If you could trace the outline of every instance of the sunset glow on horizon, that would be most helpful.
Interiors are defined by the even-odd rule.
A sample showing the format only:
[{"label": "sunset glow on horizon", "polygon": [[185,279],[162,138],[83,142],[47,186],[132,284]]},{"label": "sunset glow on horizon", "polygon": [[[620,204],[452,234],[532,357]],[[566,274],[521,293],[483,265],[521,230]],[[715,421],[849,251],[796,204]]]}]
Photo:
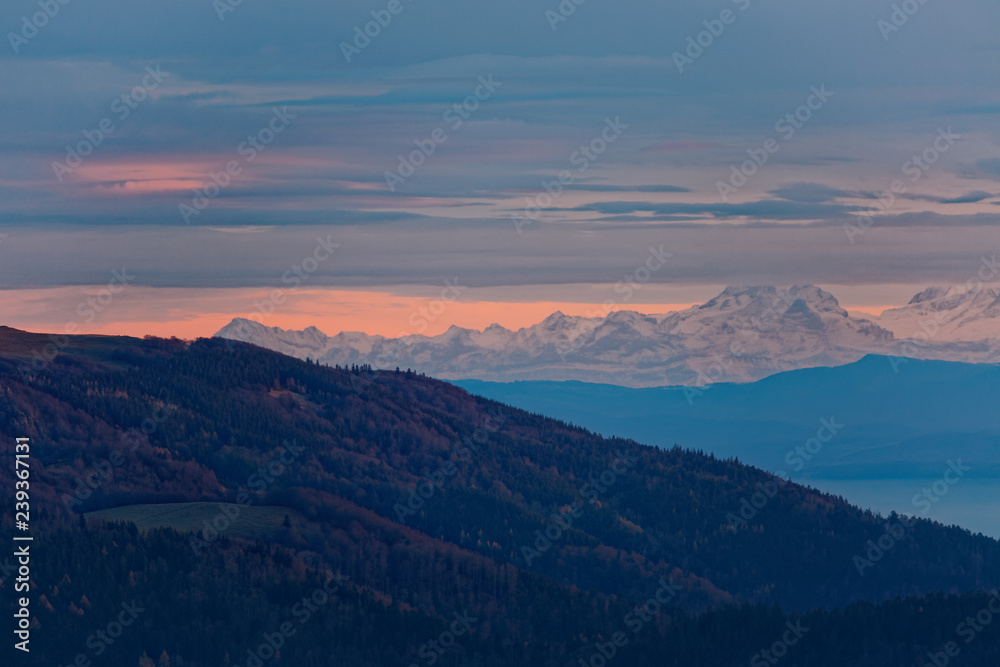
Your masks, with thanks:
[{"label": "sunset glow on horizon", "polygon": [[[464,300],[403,295],[386,291],[348,290],[286,290],[275,299],[274,290],[243,288],[223,289],[161,288],[131,287],[102,306],[102,292],[107,302],[106,287],[92,286],[0,291],[0,307],[6,315],[5,325],[38,333],[64,333],[68,324],[75,324],[80,334],[176,337],[186,339],[209,337],[238,317],[287,330],[302,330],[313,326],[330,336],[343,332],[359,332],[391,338],[416,334],[439,335],[452,326],[481,331],[495,323],[514,331],[537,324],[557,311],[569,316],[599,317],[609,312],[632,311],[647,315],[660,315],[693,307],[698,303],[625,303],[606,306],[601,302],[589,303],[541,300],[524,303],[510,301]],[[844,306],[848,310],[877,315],[890,306]]]}]

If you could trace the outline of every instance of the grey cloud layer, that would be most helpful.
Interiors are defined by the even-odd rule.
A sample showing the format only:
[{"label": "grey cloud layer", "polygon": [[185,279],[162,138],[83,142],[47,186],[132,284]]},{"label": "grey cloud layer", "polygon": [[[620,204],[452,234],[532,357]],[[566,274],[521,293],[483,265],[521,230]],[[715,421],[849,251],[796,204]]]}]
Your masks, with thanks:
[{"label": "grey cloud layer", "polygon": [[[662,239],[664,226],[681,224],[685,257],[665,279],[682,281],[809,282],[901,281],[912,276],[906,253],[927,257],[927,273],[962,272],[962,252],[1000,246],[994,207],[999,177],[995,27],[1000,24],[1000,7],[975,0],[930,1],[886,41],[876,25],[893,11],[889,0],[848,0],[833,4],[751,0],[680,3],[589,0],[554,31],[543,14],[559,2],[412,1],[348,64],[340,48],[383,2],[298,0],[281,4],[244,2],[220,19],[211,2],[131,3],[75,0],[17,50],[0,43],[0,226],[12,236],[0,248],[0,258],[12,261],[7,286],[86,282],[125,258],[142,257],[153,268],[148,285],[266,285],[260,269],[294,261],[297,251],[281,239],[305,239],[319,227],[362,240],[351,262],[323,279],[333,286],[436,282],[438,269],[471,271],[482,284],[586,282],[629,268],[630,257]],[[909,158],[925,150],[940,127],[952,125],[965,138],[881,217],[862,249],[849,246],[837,226],[869,208]],[[187,226],[177,210],[212,173],[239,156],[239,146],[282,105],[294,111],[297,119]],[[811,86],[825,84],[836,96],[769,159],[729,203],[719,201],[715,186],[775,132],[775,122],[801,105]],[[630,127],[549,203],[524,239],[507,220],[563,171],[576,169],[571,157],[597,137],[605,118],[620,116]],[[63,183],[57,181],[51,165],[109,115],[117,126]],[[726,7],[738,18],[681,74],[672,59]],[[394,193],[386,188],[384,176],[440,127],[448,137]],[[121,121],[111,105],[141,81],[145,67],[158,64],[171,76]],[[448,111],[474,94],[478,77],[492,74],[504,85],[454,126]],[[38,4],[18,1],[0,8],[0,31],[16,33]],[[259,224],[285,231],[221,235],[201,228]],[[40,254],[49,274],[11,255],[18,246]],[[718,255],[721,229],[742,248],[746,255]],[[55,231],[79,233],[73,246],[52,241]],[[933,236],[910,239],[903,232],[918,228]],[[108,237],[107,225],[131,231]]]}]

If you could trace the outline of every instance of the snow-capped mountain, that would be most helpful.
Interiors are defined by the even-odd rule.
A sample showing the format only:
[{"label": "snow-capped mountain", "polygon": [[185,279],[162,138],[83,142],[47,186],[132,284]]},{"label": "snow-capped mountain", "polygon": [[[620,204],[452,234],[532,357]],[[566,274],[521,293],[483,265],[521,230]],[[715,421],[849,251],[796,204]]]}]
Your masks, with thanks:
[{"label": "snow-capped mountain", "polygon": [[[984,338],[1000,338],[1000,320],[992,319],[998,306],[982,293],[965,298],[947,291],[926,290],[899,311],[967,313],[966,318],[954,317],[931,342],[902,340],[883,321],[850,316],[830,293],[810,285],[780,289],[773,287],[730,287],[705,304],[665,315],[646,315],[629,311],[614,312],[603,318],[571,317],[557,311],[538,324],[514,332],[496,324],[481,332],[454,326],[439,336],[414,335],[393,339],[359,333],[341,333],[331,338],[313,327],[300,332],[282,330],[238,318],[215,335],[251,343],[301,358],[310,357],[326,364],[370,363],[377,368],[412,368],[443,379],[522,380],[577,380],[633,386],[696,385],[722,381],[749,382],[786,370],[851,363],[870,353],[963,361],[1000,361],[1000,343],[952,337],[952,332],[981,332]],[[885,316],[905,332],[908,320],[888,312]],[[947,303],[964,303],[947,309]]]},{"label": "snow-capped mountain", "polygon": [[933,341],[978,341],[1000,338],[1000,289],[996,288],[969,286],[933,287],[918,293],[906,306],[888,310],[870,320],[895,333],[897,338],[916,338],[922,340],[926,337]]}]

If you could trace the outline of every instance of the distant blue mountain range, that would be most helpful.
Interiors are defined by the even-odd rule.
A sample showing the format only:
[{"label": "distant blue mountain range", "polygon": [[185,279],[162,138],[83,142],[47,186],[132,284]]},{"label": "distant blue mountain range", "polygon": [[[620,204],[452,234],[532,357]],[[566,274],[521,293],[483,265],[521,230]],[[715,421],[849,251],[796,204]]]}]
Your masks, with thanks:
[{"label": "distant blue mountain range", "polygon": [[[851,364],[830,368],[812,368],[781,373],[753,383],[712,385],[704,388],[672,387],[634,389],[602,384],[532,381],[501,383],[467,380],[454,382],[470,392],[581,426],[603,435],[627,437],[651,445],[704,450],[725,458],[731,457],[799,482],[842,494],[855,503],[885,511],[892,509],[954,523],[1000,536],[1000,365],[910,360],[871,355]],[[960,467],[961,472],[948,472],[950,463]],[[958,483],[940,482],[945,477]]]}]

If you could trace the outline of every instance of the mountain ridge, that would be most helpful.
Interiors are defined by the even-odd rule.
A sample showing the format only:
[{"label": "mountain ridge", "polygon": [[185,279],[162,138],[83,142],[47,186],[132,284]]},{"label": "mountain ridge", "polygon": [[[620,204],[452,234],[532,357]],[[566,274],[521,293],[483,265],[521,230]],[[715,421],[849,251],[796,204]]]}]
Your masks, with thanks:
[{"label": "mountain ridge", "polygon": [[[632,438],[643,443],[667,448],[677,445],[739,460],[766,470],[783,471],[824,491],[842,494],[862,506],[876,508],[883,512],[913,510],[913,494],[941,474],[950,459],[971,467],[946,499],[926,511],[936,519],[1000,537],[995,517],[1000,505],[995,501],[1000,468],[996,445],[1000,437],[1000,421],[996,416],[996,397],[1000,390],[1000,365],[926,360],[905,360],[870,355],[856,362],[836,367],[800,369],[777,374],[752,383],[721,383],[702,388],[683,387],[635,388],[580,382],[525,381],[498,383],[470,380],[452,382],[475,394],[552,416],[601,434]],[[820,419],[834,420],[846,427],[805,460],[794,452],[816,434]]]},{"label": "mountain ridge", "polygon": [[[613,311],[604,317],[567,316],[558,310],[536,324],[513,331],[495,323],[482,331],[453,326],[438,336],[410,335],[394,339],[355,332],[343,332],[331,337],[312,327],[303,332],[288,331],[237,317],[214,336],[250,343],[304,359],[308,357],[330,365],[372,364],[375,368],[411,367],[446,380],[477,379],[488,381],[539,380],[575,380],[639,387],[674,385],[698,386],[719,382],[751,382],[786,370],[853,363],[868,354],[981,363],[1000,360],[1000,290],[973,290],[955,302],[956,294],[950,288],[930,288],[919,293],[908,305],[879,316],[851,316],[832,294],[814,285],[794,285],[784,289],[771,286],[729,286],[708,302],[677,312],[650,315],[628,310]],[[932,311],[942,323],[931,326],[934,335],[923,333],[916,323],[923,323]]]}]

